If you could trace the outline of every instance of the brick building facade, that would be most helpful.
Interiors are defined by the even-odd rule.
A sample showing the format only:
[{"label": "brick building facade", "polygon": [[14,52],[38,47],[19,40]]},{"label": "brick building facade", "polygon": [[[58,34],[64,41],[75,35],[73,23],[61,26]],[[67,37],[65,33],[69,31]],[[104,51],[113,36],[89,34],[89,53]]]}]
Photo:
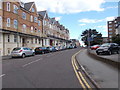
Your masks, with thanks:
[{"label": "brick building facade", "polygon": [[67,30],[63,25],[59,25],[61,24],[53,18],[50,18],[47,13],[47,11],[37,11],[37,8],[34,2],[25,3],[18,1],[13,0],[9,1],[10,0],[4,0],[4,2],[0,2],[0,39],[0,55],[9,55],[13,48],[18,47],[23,47],[21,46],[28,47],[29,47],[33,49],[36,47],[45,46],[56,46],[60,44],[60,46],[65,45],[67,45],[69,41],[69,30]]}]

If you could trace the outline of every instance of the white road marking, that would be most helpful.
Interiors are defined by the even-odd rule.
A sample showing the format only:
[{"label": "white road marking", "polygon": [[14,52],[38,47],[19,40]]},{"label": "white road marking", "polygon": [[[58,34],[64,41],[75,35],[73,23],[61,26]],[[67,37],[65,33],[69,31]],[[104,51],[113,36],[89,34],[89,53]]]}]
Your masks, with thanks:
[{"label": "white road marking", "polygon": [[1,74],[3,75],[0,75],[0,78],[4,76],[5,76],[5,74]]},{"label": "white road marking", "polygon": [[23,67],[25,67],[31,64],[39,61],[43,59],[41,57],[40,59],[33,61],[22,66]]}]

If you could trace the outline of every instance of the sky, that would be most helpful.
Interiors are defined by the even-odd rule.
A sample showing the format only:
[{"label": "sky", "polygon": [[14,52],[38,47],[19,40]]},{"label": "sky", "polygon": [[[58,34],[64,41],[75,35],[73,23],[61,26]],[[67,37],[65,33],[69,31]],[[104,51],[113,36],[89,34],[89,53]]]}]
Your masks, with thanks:
[{"label": "sky", "polygon": [[[38,11],[47,10],[48,12],[49,17],[56,17],[56,21],[57,20],[63,25],[67,28],[69,29],[70,33],[70,38],[73,39],[81,39],[81,35],[84,30],[89,29],[95,29],[99,32],[102,33],[103,37],[107,37],[107,21],[113,20],[114,18],[118,16],[118,3],[120,0],[26,0],[28,1],[27,2],[32,1],[34,1],[36,5]],[[24,0],[21,1],[25,2],[26,2],[27,1]]]}]

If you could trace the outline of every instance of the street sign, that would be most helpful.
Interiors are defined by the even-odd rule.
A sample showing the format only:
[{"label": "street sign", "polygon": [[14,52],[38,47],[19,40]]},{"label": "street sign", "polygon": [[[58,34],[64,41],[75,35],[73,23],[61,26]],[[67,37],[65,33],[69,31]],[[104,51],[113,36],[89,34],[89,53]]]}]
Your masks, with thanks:
[{"label": "street sign", "polygon": [[93,41],[93,38],[92,37],[88,37],[87,41]]}]

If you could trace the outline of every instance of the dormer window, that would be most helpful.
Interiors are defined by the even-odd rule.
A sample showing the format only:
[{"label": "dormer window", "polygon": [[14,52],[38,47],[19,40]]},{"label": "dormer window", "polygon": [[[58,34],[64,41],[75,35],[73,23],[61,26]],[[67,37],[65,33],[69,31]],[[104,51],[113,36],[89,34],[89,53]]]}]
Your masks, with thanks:
[{"label": "dormer window", "polygon": [[24,7],[24,3],[22,2],[20,2],[21,7],[25,8]]},{"label": "dormer window", "polygon": [[35,10],[36,9],[32,8],[32,12],[35,12]]}]

